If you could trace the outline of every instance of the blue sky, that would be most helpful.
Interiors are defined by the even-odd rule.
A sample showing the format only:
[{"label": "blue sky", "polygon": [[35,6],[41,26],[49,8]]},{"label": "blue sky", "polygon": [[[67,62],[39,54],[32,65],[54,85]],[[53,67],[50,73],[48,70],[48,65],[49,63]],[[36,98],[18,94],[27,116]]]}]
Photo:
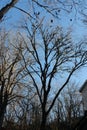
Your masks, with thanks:
[{"label": "blue sky", "polygon": [[[37,8],[36,7],[36,12],[41,11],[40,18],[44,17],[44,23],[47,24],[53,24],[49,21],[52,19],[53,19],[53,22],[54,26],[58,25],[63,27],[64,31],[67,31],[67,29],[71,30],[72,34],[72,38],[74,42],[78,42],[79,41],[85,37],[86,39],[87,35],[87,29],[86,25],[84,25],[80,19],[82,18],[81,15],[77,14],[76,19],[75,18],[75,10],[73,13],[69,13],[63,12],[65,11],[60,12],[61,19],[60,20],[56,18],[54,19],[50,14],[48,15],[45,11],[45,10]],[[9,29],[12,30],[14,29],[14,24],[15,26],[19,24],[20,24],[20,22],[24,17],[24,13],[23,13],[18,10],[14,8],[12,8],[6,15],[6,20],[1,23],[1,26],[6,27],[9,31]],[[73,75],[75,76],[72,76],[75,81],[79,84],[80,87],[87,78],[87,68],[82,68],[84,69],[77,70],[77,72]],[[20,0],[16,5],[16,6],[21,8],[29,12],[33,15],[32,11],[32,7],[31,9],[30,5],[32,3],[28,3],[28,0]],[[1,0],[0,3],[0,9],[1,9],[3,5],[4,5],[11,0]]]}]

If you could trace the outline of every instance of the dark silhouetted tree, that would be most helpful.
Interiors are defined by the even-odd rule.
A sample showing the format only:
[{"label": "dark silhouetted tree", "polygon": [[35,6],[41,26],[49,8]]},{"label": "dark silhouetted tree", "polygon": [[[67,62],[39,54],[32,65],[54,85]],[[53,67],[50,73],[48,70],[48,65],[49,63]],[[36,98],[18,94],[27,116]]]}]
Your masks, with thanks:
[{"label": "dark silhouetted tree", "polygon": [[[41,24],[37,24],[31,23],[31,28],[29,27],[27,23],[25,26],[23,26],[27,32],[27,37],[29,38],[24,38],[21,33],[22,41],[24,41],[25,46],[25,50],[26,54],[21,53],[24,63],[27,73],[31,79],[35,88],[40,102],[42,111],[41,128],[39,129],[44,130],[46,130],[45,129],[47,118],[51,110],[52,109],[57,98],[65,86],[66,86],[74,72],[82,66],[86,64],[87,62],[87,52],[83,46],[84,45],[79,43],[78,45],[73,44],[68,33],[66,34],[65,35],[59,27],[56,27],[56,29],[52,29],[48,27],[44,27],[42,24],[42,22],[39,23]],[[55,86],[53,82],[54,82],[55,77],[60,77],[60,75],[65,75],[63,74],[67,75],[65,77],[64,83],[59,87],[59,83],[57,78],[57,85]],[[29,56],[30,58],[31,63],[29,66],[27,63]],[[54,94],[52,94],[53,89],[54,90],[57,92]],[[51,97],[51,101],[50,99]]]}]

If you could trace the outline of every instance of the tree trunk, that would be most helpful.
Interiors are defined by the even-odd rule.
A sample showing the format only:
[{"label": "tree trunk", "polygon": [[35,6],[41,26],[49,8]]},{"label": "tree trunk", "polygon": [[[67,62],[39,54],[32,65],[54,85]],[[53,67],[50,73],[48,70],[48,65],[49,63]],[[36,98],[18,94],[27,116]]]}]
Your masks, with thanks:
[{"label": "tree trunk", "polygon": [[5,114],[4,110],[0,110],[0,130],[2,128],[4,117],[4,112]]},{"label": "tree trunk", "polygon": [[46,126],[47,116],[46,112],[43,112],[42,115],[42,119],[41,123],[40,130],[46,130]]},{"label": "tree trunk", "polygon": [[4,114],[6,113],[7,104],[8,98],[9,97],[5,95],[6,97],[4,98],[6,98],[3,104],[2,102],[0,105],[0,129],[2,127],[4,118]]}]

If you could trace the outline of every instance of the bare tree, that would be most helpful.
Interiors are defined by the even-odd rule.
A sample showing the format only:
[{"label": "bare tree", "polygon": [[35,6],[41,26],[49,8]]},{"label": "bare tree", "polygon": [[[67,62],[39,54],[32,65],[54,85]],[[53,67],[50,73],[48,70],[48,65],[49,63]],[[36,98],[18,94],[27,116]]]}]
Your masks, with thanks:
[{"label": "bare tree", "polygon": [[[28,38],[27,40],[23,37],[22,36],[22,41],[24,41],[25,45],[26,57],[22,52],[21,54],[24,61],[24,64],[27,72],[32,81],[38,95],[39,100],[41,105],[42,113],[41,130],[45,130],[45,129],[47,118],[56,100],[60,93],[67,84],[69,81],[73,73],[82,66],[86,64],[87,62],[87,52],[83,46],[83,44],[74,45],[71,41],[69,34],[63,34],[63,33],[59,27],[56,27],[56,29],[52,29],[48,27],[44,28],[41,22],[40,24],[35,23],[37,24],[32,23],[31,25],[32,25],[30,29],[27,24],[24,26],[22,26],[26,29]],[[55,87],[53,82],[55,78],[56,76],[56,78],[65,73],[66,74],[66,78],[65,81],[59,89],[58,85],[58,81],[57,79],[57,84]],[[29,65],[27,64],[27,60],[30,56],[31,57],[31,61],[34,61]],[[56,91],[55,95],[52,95],[52,92],[55,88],[56,86]],[[50,103],[49,102],[50,97],[50,95],[52,99],[51,99]],[[51,105],[48,105],[48,103],[50,104]]]},{"label": "bare tree", "polygon": [[65,109],[66,121],[69,125],[70,128],[77,123],[79,117],[81,117],[83,113],[83,106],[82,99],[80,98],[82,98],[79,92],[77,85],[74,84],[76,83],[71,83],[73,84],[69,84],[68,88],[64,91],[66,92],[61,93],[64,95],[64,100],[63,98],[64,102],[63,100],[64,104],[63,102]]},{"label": "bare tree", "polygon": [[[18,52],[14,49],[13,48],[10,44],[10,42],[8,38],[9,36],[9,34],[3,31],[3,32],[0,33],[0,128],[1,128],[3,121],[5,112],[6,112],[7,105],[13,101],[15,101],[17,97],[22,98],[23,94],[22,96],[22,89],[25,83],[21,80],[23,80],[23,78],[27,75],[23,74],[23,68],[24,70],[23,66],[20,65],[21,63],[21,57],[20,57]],[[16,45],[16,42],[15,43]],[[20,64],[19,63],[20,61]]]},{"label": "bare tree", "polygon": [[76,85],[72,84],[70,88],[69,87],[66,93],[66,96],[64,93],[65,107],[67,115],[67,119],[70,125],[72,123],[72,119],[75,119],[81,116],[83,110],[82,105],[81,94],[80,96],[79,89],[77,92],[76,87],[77,89]]},{"label": "bare tree", "polygon": [[53,112],[54,116],[53,121],[55,124],[55,126],[59,129],[57,130],[65,129],[63,128],[68,129],[72,129],[79,120],[82,116],[84,112],[83,111],[83,107],[82,98],[79,92],[78,84],[77,86],[75,83],[70,83],[69,81],[69,84],[67,84],[66,88],[65,88],[57,99],[53,108]]},{"label": "bare tree", "polygon": [[[64,122],[65,122],[66,116],[65,111],[64,104],[61,98],[59,97],[58,97],[52,110],[54,116],[53,121],[55,123],[55,127],[59,129],[58,130],[62,129],[64,127],[66,126],[63,126],[61,129],[61,127]],[[67,127],[67,124],[66,125]]]}]

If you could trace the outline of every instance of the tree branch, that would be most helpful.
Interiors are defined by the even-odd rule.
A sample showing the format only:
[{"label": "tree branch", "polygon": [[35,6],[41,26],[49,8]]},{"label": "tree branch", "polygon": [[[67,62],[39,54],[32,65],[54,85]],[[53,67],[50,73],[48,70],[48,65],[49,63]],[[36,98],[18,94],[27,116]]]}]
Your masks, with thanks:
[{"label": "tree branch", "polygon": [[12,1],[0,10],[0,21],[8,11],[20,0],[12,0]]}]

